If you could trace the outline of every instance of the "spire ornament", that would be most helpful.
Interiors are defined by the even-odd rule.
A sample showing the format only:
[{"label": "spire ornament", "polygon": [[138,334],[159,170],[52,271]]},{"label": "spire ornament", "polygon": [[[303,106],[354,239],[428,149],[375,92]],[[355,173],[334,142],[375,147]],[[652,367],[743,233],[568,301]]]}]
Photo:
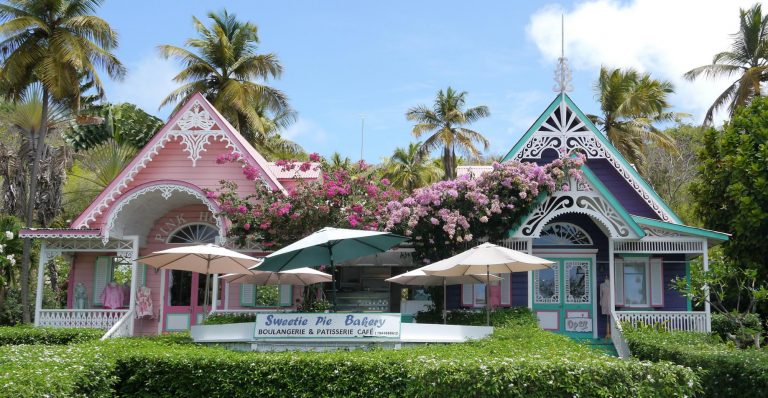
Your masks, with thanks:
[{"label": "spire ornament", "polygon": [[554,92],[562,93],[573,91],[573,88],[571,84],[572,76],[568,63],[568,59],[564,56],[564,16],[561,14],[561,57],[558,58],[558,63],[555,69],[555,73],[554,80],[556,84],[553,88]]}]

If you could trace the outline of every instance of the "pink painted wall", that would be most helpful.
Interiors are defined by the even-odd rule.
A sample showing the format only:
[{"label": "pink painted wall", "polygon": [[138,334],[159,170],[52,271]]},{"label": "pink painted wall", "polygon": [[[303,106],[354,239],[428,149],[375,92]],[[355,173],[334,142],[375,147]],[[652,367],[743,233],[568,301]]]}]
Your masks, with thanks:
[{"label": "pink painted wall", "polygon": [[[230,152],[225,143],[216,141],[209,143],[194,167],[180,140],[168,142],[150,162],[134,178],[127,187],[122,190],[122,194],[116,201],[120,200],[125,193],[138,186],[143,184],[166,180],[174,180],[183,181],[201,188],[217,189],[221,180],[226,179],[234,181],[238,184],[240,194],[245,195],[255,192],[254,181],[247,180],[243,174],[240,163],[233,163],[217,164],[215,160],[219,154]],[[101,228],[110,210],[106,209],[90,224],[91,228]]]},{"label": "pink painted wall", "polygon": [[[74,286],[82,282],[86,288],[88,299],[87,304],[87,308],[91,309],[96,308],[103,308],[99,306],[93,307],[94,294],[100,295],[100,292],[93,293],[94,266],[98,256],[115,256],[114,252],[95,253],[87,252],[85,253],[76,253],[73,260],[72,269],[70,273],[74,272],[74,276],[70,278],[69,283],[72,288],[68,288],[67,301],[67,308],[74,308]],[[127,298],[124,303],[128,303]]]}]

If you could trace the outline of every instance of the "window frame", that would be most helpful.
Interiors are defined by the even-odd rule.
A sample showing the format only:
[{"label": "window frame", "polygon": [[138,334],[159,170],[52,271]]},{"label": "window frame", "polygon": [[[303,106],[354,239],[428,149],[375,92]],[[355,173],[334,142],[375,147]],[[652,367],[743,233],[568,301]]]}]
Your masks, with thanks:
[{"label": "window frame", "polygon": [[[638,257],[624,257],[622,267],[622,279],[623,307],[628,308],[651,308],[651,285],[650,262],[650,257],[646,256]],[[640,303],[628,304],[626,283],[627,267],[630,264],[638,264],[640,262],[644,268],[644,272],[645,280],[644,278],[645,292],[645,303]]]}]

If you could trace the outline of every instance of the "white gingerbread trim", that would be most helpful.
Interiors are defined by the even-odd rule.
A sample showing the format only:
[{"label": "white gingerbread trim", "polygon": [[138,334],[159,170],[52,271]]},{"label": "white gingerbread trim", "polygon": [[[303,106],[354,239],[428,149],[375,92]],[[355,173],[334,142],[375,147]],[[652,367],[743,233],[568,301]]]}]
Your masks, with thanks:
[{"label": "white gingerbread trim", "polygon": [[[219,114],[215,119],[211,113],[217,111],[200,95],[196,93],[189,102],[182,107],[178,117],[172,118],[128,166],[96,199],[76,220],[72,228],[88,228],[128,187],[140,171],[144,169],[165,146],[168,142],[180,140],[194,168],[209,143],[217,141],[226,143],[226,148],[254,164],[263,165],[248,152],[248,148],[240,148],[248,145]],[[263,167],[263,174],[270,174],[262,177],[263,182],[269,186],[268,177],[277,187],[282,188],[277,179],[271,177],[271,172],[267,167]],[[218,117],[223,123],[217,122]]]},{"label": "white gingerbread trim", "polygon": [[516,145],[517,151],[510,154],[511,158],[520,161],[524,159],[538,159],[546,149],[553,149],[561,153],[571,153],[576,150],[584,153],[588,159],[606,159],[617,171],[646,204],[664,221],[675,223],[679,222],[659,202],[661,198],[656,198],[639,180],[633,170],[628,170],[617,154],[602,142],[596,135],[602,133],[593,131],[591,127],[585,121],[581,120],[576,111],[570,107],[563,94],[562,98],[558,97],[559,104],[544,118],[542,123],[532,135],[521,145]]},{"label": "white gingerbread trim", "polygon": [[[183,185],[163,183],[145,186],[132,192],[118,201],[112,208],[108,216],[105,226],[102,230],[102,239],[105,243],[109,238],[110,232],[114,227],[115,221],[123,209],[127,205],[141,196],[150,192],[161,191],[161,196],[167,201],[173,192],[177,191],[191,195],[199,199],[208,209],[214,215],[218,214],[218,210],[215,205],[200,191]],[[220,217],[214,217],[216,221],[216,226],[218,227],[220,236],[225,236],[225,231],[224,224]]]}]

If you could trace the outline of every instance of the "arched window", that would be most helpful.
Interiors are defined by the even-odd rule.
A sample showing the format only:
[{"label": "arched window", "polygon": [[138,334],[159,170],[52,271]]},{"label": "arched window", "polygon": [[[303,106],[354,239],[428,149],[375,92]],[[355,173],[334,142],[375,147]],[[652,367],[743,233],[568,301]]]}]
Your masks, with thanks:
[{"label": "arched window", "polygon": [[216,228],[208,224],[197,223],[195,224],[188,224],[178,229],[169,236],[167,243],[190,244],[199,244],[214,243],[219,234]]},{"label": "arched window", "polygon": [[589,235],[581,228],[571,223],[558,223],[547,224],[541,231],[539,238],[534,239],[534,245],[555,246],[565,246],[578,245],[585,246],[592,245],[593,242]]}]

